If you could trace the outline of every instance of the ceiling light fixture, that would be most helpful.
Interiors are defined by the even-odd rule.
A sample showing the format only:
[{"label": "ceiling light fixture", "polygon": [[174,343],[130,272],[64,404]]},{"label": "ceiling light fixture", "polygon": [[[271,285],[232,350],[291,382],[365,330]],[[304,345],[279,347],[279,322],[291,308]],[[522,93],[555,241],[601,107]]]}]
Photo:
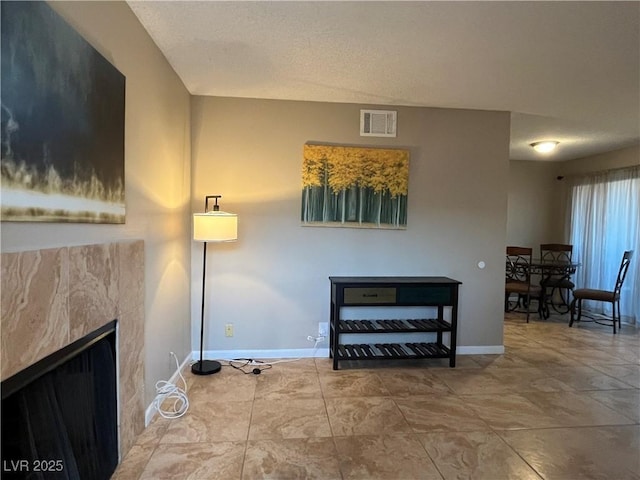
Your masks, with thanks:
[{"label": "ceiling light fixture", "polygon": [[542,141],[538,142],[534,142],[529,145],[534,148],[537,152],[542,153],[549,153],[555,149],[559,143],[558,141]]}]

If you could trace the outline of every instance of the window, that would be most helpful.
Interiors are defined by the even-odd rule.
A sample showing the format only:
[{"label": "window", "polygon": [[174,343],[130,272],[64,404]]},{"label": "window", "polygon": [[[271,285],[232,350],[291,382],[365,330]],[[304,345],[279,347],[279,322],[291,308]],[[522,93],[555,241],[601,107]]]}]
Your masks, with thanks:
[{"label": "window", "polygon": [[[591,288],[609,290],[613,289],[624,250],[634,250],[634,255],[621,294],[620,308],[623,320],[635,322],[640,318],[640,270],[639,266],[640,248],[640,167],[628,168],[590,175],[573,179],[570,195],[570,224],[569,231],[570,241],[574,246],[573,258],[582,263],[575,276],[576,288]],[[598,313],[611,314],[611,304],[600,302],[587,302],[586,307]]]}]

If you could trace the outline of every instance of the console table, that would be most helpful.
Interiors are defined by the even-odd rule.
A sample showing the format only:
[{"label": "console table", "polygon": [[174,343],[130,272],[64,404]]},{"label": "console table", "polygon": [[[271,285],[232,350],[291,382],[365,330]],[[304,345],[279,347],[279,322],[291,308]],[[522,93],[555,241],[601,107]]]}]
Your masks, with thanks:
[{"label": "console table", "polygon": [[[457,320],[458,288],[461,282],[445,277],[339,277],[333,276],[329,278],[331,285],[330,330],[329,346],[330,356],[333,360],[333,369],[337,371],[339,360],[404,359],[449,358],[449,367],[455,367]],[[346,307],[413,307],[418,306],[437,307],[437,318],[406,319],[346,320],[341,318],[341,308]],[[393,343],[383,343],[384,335],[390,333],[420,334],[429,333],[436,333],[436,342],[421,342]],[[380,334],[381,342],[375,343],[342,343],[344,334]],[[445,332],[449,333],[449,344],[445,345],[442,338]],[[445,307],[450,313],[445,319]]]}]

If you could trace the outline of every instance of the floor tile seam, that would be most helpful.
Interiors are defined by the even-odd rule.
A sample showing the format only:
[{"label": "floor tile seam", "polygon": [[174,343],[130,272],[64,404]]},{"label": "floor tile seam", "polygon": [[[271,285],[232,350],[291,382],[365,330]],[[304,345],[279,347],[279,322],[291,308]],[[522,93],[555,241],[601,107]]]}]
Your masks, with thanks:
[{"label": "floor tile seam", "polygon": [[[603,403],[592,397],[587,394],[587,398],[594,401],[610,412],[615,415],[619,415],[630,421],[635,423],[635,420],[626,416],[610,406]],[[543,413],[546,418],[553,421],[561,421],[567,417],[559,412],[553,411],[549,412],[545,410]],[[556,428],[561,428],[566,427],[566,428],[595,426],[600,426],[603,424],[595,424],[591,423],[587,425],[562,424]],[[551,395],[561,393],[574,393],[579,394],[588,392],[535,392],[541,394],[549,394]],[[538,408],[539,404],[535,402],[523,395],[522,397],[531,404]],[[629,423],[617,423],[613,424],[605,424],[610,426],[621,425],[629,425]],[[478,415],[484,422],[488,423],[485,419],[478,414]],[[469,407],[478,413],[471,404]],[[555,428],[557,427],[539,427],[542,428]],[[582,416],[583,412],[578,415]]]},{"label": "floor tile seam", "polygon": [[324,399],[331,399],[329,400],[338,399],[346,399],[369,398],[391,398],[392,396],[391,394],[385,395],[373,395],[356,394],[352,395],[330,396],[323,396]]},{"label": "floor tile seam", "polygon": [[560,389],[554,390],[526,389],[521,389],[511,390],[506,388],[503,390],[497,390],[485,391],[477,393],[468,393],[463,391],[459,392],[453,392],[460,396],[473,396],[480,395],[501,396],[514,394],[519,395],[526,395],[534,393],[580,393],[581,391],[572,389],[564,390]]},{"label": "floor tile seam", "polygon": [[[413,430],[410,423],[408,422],[401,409],[392,397],[363,397],[366,398],[378,398],[391,400],[393,406],[401,417],[405,424],[409,433]],[[351,436],[356,436],[371,435],[369,434],[364,434],[342,435],[336,435],[331,421],[331,416],[328,411],[328,407],[325,398],[325,413],[326,413],[332,437]],[[353,398],[364,398],[362,397],[350,397]],[[351,398],[349,397],[342,397],[345,398]],[[332,400],[331,398],[328,400]]]},{"label": "floor tile seam", "polygon": [[588,366],[592,368],[594,368],[594,366],[624,366],[629,364],[627,363],[602,363],[590,361],[587,361],[582,363],[584,366]]},{"label": "floor tile seam", "polygon": [[[342,463],[340,460],[340,451],[336,442],[336,436],[333,435],[333,430],[332,433],[331,439],[335,454],[335,456],[338,466],[338,470],[340,474],[341,480],[345,480],[344,474],[343,472]],[[331,430],[331,426],[330,424],[330,428]]]},{"label": "floor tile seam", "polygon": [[413,427],[407,418],[404,411],[403,410],[398,404],[395,397],[394,399],[393,396],[391,399],[395,407],[399,412],[401,416],[404,421],[409,427],[411,431],[415,434],[416,433]]},{"label": "floor tile seam", "polygon": [[[334,429],[329,415],[327,403],[327,399],[323,394],[322,398],[324,406],[324,412],[326,416],[328,424],[329,424],[329,430],[331,434],[331,437],[334,438],[335,436]],[[334,449],[335,447],[337,452],[337,445],[335,445],[335,440],[334,442]]]},{"label": "floor tile seam", "polygon": [[234,439],[236,440],[203,440],[180,442],[173,442],[161,443],[156,446],[159,447],[170,447],[174,446],[197,445],[204,445],[227,444],[234,444],[245,443],[250,440]]},{"label": "floor tile seam", "polygon": [[[137,443],[141,435],[148,429],[150,429],[152,424],[158,422],[165,422],[168,424],[162,429],[162,433],[155,442],[147,442],[157,447],[161,442],[162,438],[167,434],[171,425],[173,419],[165,419],[158,415],[158,416],[153,419],[150,424],[143,429],[138,436],[133,446],[138,445],[143,446],[144,444]],[[184,414],[187,415],[188,407]]]},{"label": "floor tile seam", "polygon": [[[338,470],[340,474],[340,479],[344,480],[344,476],[340,467],[340,463],[338,459],[338,449],[333,437],[318,437],[296,438],[289,438],[267,439],[263,439],[249,440],[247,443],[247,448],[250,446],[249,443],[257,444],[264,441],[268,442],[279,441],[301,441],[307,441],[313,438],[320,438],[327,439],[331,438],[332,443],[334,450],[333,458],[336,458],[338,465]],[[241,474],[241,478],[246,478],[242,475],[244,475],[244,463],[246,459],[247,452],[245,450],[245,456],[243,460],[243,468]]]},{"label": "floor tile seam", "polygon": [[440,476],[442,480],[446,480],[445,476],[438,465],[434,459],[429,453],[426,447],[420,439],[418,432],[413,431],[409,434],[415,439],[425,453],[427,457],[436,470]]},{"label": "floor tile seam", "polygon": [[338,466],[343,480],[344,480],[344,475],[341,462],[340,461],[340,451],[336,442],[337,439],[343,439],[347,440],[353,437],[389,437],[387,438],[400,436],[407,437],[413,437],[432,464],[440,476],[442,480],[446,479],[436,464],[433,460],[424,446],[417,436],[418,434],[412,430],[407,432],[389,434],[369,434],[347,435],[342,435],[332,436],[335,450],[338,458]]},{"label": "floor tile seam", "polygon": [[[331,438],[337,439],[341,439],[348,440],[352,438],[376,438],[411,437],[416,437],[421,434],[423,434],[426,432],[416,432],[412,430],[409,430],[405,432],[383,433],[376,434],[374,433],[367,433],[348,435],[335,435]],[[435,433],[446,433],[444,432],[432,432]],[[322,438],[328,438],[327,436]]]},{"label": "floor tile seam", "polygon": [[320,439],[333,438],[333,433],[328,435],[321,435],[299,436],[268,436],[256,438],[250,438],[247,440],[248,442],[263,441],[269,441],[292,440],[301,440],[316,439]]},{"label": "floor tile seam", "polygon": [[[536,428],[571,428],[581,426],[597,426],[595,425],[580,425],[562,424],[555,425],[556,422],[561,422],[566,417],[555,412],[541,411],[540,415],[542,415],[546,420],[554,423],[554,425],[547,427],[532,427],[528,426],[524,427],[506,428],[499,428],[492,426],[491,416],[484,415],[483,412],[478,411],[476,407],[472,404],[466,404],[475,414],[477,418],[481,420],[489,428],[495,431],[502,430],[530,430]],[[539,409],[538,404],[529,399],[526,395],[522,395],[515,393],[522,398],[532,406]],[[604,407],[616,414],[619,413],[604,404]],[[538,392],[541,393],[562,393],[560,392]],[[624,426],[629,424],[620,424]],[[628,418],[623,415],[623,417]]]},{"label": "floor tile seam", "polygon": [[544,371],[549,370],[553,373],[559,369],[568,369],[581,368],[588,369],[590,372],[602,374],[605,373],[595,368],[593,363],[580,362],[580,365],[571,365],[556,367],[557,366],[545,367],[538,367]]},{"label": "floor tile seam", "polygon": [[625,423],[617,423],[613,424],[609,423],[605,424],[599,423],[585,423],[581,421],[580,423],[557,423],[558,418],[554,416],[548,416],[547,419],[555,423],[549,425],[541,426],[507,427],[503,428],[491,427],[497,430],[519,431],[524,430],[562,429],[585,428],[614,427],[627,427],[640,425],[632,419],[629,419],[620,414],[622,416],[628,421]]},{"label": "floor tile seam", "polygon": [[256,398],[253,402],[262,402],[273,403],[293,401],[302,400],[314,400],[320,398],[318,395],[308,394],[290,394],[292,395],[284,394],[280,394],[278,395],[268,396]]},{"label": "floor tile seam", "polygon": [[501,437],[500,432],[532,432],[539,431],[562,430],[580,430],[606,428],[624,428],[622,429],[640,428],[640,423],[631,423],[629,424],[608,424],[586,425],[551,426],[516,428],[496,428],[492,427],[492,430]]},{"label": "floor tile seam", "polygon": [[[500,431],[492,428],[492,431],[499,439],[502,442],[519,458],[542,480],[545,478],[528,460],[513,446],[507,442],[505,438],[501,434],[500,436]],[[506,430],[502,429],[502,431],[509,431],[511,430]],[[526,430],[532,430],[531,428]]]},{"label": "floor tile seam", "polygon": [[[523,398],[537,407],[539,405],[528,397],[532,394],[547,396],[562,394],[575,394],[579,396],[582,394],[587,394],[595,392],[616,391],[638,390],[632,387],[633,388],[623,389],[618,388],[608,389],[578,390],[557,390],[549,391],[533,390],[509,392],[487,393],[471,393],[473,394],[463,393],[457,394],[463,402],[470,399],[467,397],[492,396],[502,397],[505,395],[515,395]],[[611,407],[606,407],[612,410]]]},{"label": "floor tile seam", "polygon": [[153,456],[158,448],[162,445],[169,447],[173,446],[196,445],[212,445],[222,443],[231,443],[236,444],[242,442],[244,445],[244,451],[242,457],[242,463],[240,472],[241,474],[239,478],[243,478],[242,476],[244,468],[244,464],[245,460],[248,443],[248,441],[236,440],[227,440],[218,442],[204,441],[194,442],[176,443],[172,443],[158,444],[154,446],[154,452],[150,455],[140,473],[136,478],[136,480],[140,480],[143,476]]},{"label": "floor tile seam", "polygon": [[[608,377],[612,379],[623,383],[631,388],[638,388],[633,385],[613,375],[596,369],[590,366],[588,366],[593,372],[588,372],[584,375],[591,375],[596,374]],[[563,383],[570,387],[570,385],[564,382],[560,374],[564,372],[555,372],[555,374],[551,368],[549,374],[550,377]],[[620,390],[625,388],[609,387],[607,388],[592,388],[595,390]],[[571,390],[582,391],[588,391],[592,389],[579,389],[571,388]],[[577,373],[574,376],[583,374]],[[571,367],[563,367],[566,368],[573,368]]]},{"label": "floor tile seam", "polygon": [[579,392],[589,393],[587,392],[602,391],[633,390],[637,390],[638,388],[631,385],[624,381],[614,377],[609,376],[609,377],[626,385],[629,388],[613,387],[599,388],[595,387],[591,388],[585,388],[579,389],[575,388],[570,391],[581,393]]},{"label": "floor tile seam", "polygon": [[[592,368],[601,367],[599,368],[616,367],[640,367],[640,357],[632,360],[625,360],[625,363],[598,363],[591,367]],[[640,347],[630,347],[628,348],[640,348]]]},{"label": "floor tile seam", "polygon": [[[139,472],[135,478],[135,480],[139,480],[141,478],[149,464],[152,458],[160,444],[159,442],[154,445],[151,453],[147,458]],[[124,460],[128,457],[124,456],[126,457],[122,459],[118,466],[119,468],[124,462]],[[143,445],[137,445],[140,446],[145,446]]]},{"label": "floor tile seam", "polygon": [[325,388],[323,388],[323,383],[321,380],[321,375],[319,371],[318,373],[318,382],[320,386],[320,392],[323,399],[325,398]]},{"label": "floor tile seam", "polygon": [[[609,345],[598,346],[588,345],[583,345],[583,346],[574,348],[571,350],[579,350],[596,351],[601,353],[605,356],[609,357],[608,359],[604,360],[593,359],[584,357],[585,353],[583,352],[568,352],[568,354],[562,354],[566,357],[583,363],[589,366],[594,365],[623,365],[626,363],[624,358],[617,357],[616,355],[611,353],[611,346]],[[626,349],[627,347],[622,347]]]},{"label": "floor tile seam", "polygon": [[[439,399],[443,397],[449,397],[453,396],[458,398],[460,395],[452,391],[450,392],[436,393],[422,394],[418,394],[406,396],[393,395],[389,397],[395,404],[399,408],[397,401],[412,401],[410,400],[419,401],[425,401],[435,399]],[[386,396],[382,398],[387,398]]]},{"label": "floor tile seam", "polygon": [[[625,412],[619,412],[616,410],[613,411],[615,411],[626,418],[627,418],[636,424],[640,425],[640,420],[637,420],[629,415]],[[592,396],[590,396],[590,398],[604,406],[608,408],[613,410],[613,409],[603,401],[599,400],[599,399]],[[622,391],[637,390],[639,389],[628,389],[620,390],[622,389],[617,389],[617,391]],[[607,391],[615,391],[613,390],[604,390]],[[598,391],[592,391],[595,392],[600,392]]]},{"label": "floor tile seam", "polygon": [[357,395],[332,396],[324,397],[327,399],[333,400],[336,399],[350,399],[359,398],[363,399],[380,398],[391,398],[395,396],[391,394],[380,395],[380,394],[371,395],[367,395],[359,394]]},{"label": "floor tile seam", "polygon": [[240,472],[240,479],[244,478],[245,465],[247,457],[247,453],[250,439],[249,439],[252,422],[256,398],[257,384],[256,382],[256,386],[254,389],[253,399],[251,403],[251,411],[249,417],[249,421],[246,434],[246,439],[244,442],[244,451],[243,451],[241,467]]},{"label": "floor tile seam", "polygon": [[[517,391],[525,393],[538,392],[545,391],[538,388],[530,387],[521,385],[517,385],[517,380],[514,382],[504,380],[500,375],[497,375],[493,372],[488,372],[492,380],[498,382],[498,385],[503,386],[507,388],[512,382],[516,388],[522,387],[523,389]],[[551,391],[571,391],[575,390],[568,384],[567,384],[561,379],[549,372],[538,369],[535,370],[540,370],[539,377],[534,376],[527,382],[531,383],[550,379],[558,381],[567,387],[567,389],[555,389]],[[461,395],[468,395],[470,394],[458,391],[460,387],[455,388],[443,379],[443,380],[452,392]],[[484,392],[481,394],[499,394],[506,393],[503,391],[498,391],[494,392]],[[514,372],[515,369],[510,369],[509,372]]]}]

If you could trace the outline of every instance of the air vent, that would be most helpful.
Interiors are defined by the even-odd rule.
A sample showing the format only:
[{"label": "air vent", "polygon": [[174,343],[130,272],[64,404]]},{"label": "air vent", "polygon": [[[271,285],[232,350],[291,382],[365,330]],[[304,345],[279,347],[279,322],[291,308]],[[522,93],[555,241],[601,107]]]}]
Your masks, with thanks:
[{"label": "air vent", "polygon": [[396,111],[379,110],[360,110],[360,136],[391,137],[396,137],[397,113]]}]

